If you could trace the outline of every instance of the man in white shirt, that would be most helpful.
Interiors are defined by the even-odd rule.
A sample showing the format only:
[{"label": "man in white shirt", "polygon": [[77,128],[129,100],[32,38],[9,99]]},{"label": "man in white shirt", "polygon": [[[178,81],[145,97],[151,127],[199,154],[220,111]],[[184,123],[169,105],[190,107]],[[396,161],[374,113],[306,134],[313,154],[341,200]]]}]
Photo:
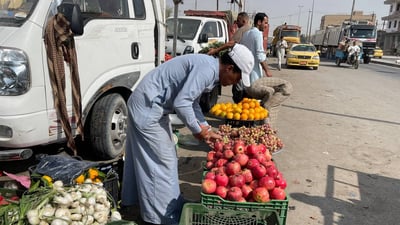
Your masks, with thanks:
[{"label": "man in white shirt", "polygon": [[356,53],[360,53],[360,49],[361,50],[359,46],[356,43],[356,41],[353,41],[353,45],[349,46],[348,49],[348,56],[347,61],[350,62],[351,60],[352,55],[354,55]]},{"label": "man in white shirt", "polygon": [[278,63],[278,70],[281,70],[281,65],[284,58],[286,49],[288,46],[286,39],[285,41],[282,35],[277,43],[276,47],[277,51]]}]

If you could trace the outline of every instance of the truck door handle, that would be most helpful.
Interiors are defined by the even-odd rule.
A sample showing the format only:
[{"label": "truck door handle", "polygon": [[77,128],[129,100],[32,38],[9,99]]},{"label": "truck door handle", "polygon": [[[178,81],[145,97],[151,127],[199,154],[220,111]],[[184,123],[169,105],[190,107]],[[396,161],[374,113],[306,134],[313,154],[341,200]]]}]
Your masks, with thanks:
[{"label": "truck door handle", "polygon": [[133,42],[131,45],[131,55],[133,59],[138,59],[139,55],[139,47],[137,42]]}]

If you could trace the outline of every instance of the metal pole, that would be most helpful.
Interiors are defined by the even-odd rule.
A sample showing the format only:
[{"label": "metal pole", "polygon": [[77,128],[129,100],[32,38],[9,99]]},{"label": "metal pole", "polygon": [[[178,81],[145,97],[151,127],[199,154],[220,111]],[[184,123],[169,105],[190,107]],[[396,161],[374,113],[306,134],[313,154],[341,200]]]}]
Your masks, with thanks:
[{"label": "metal pole", "polygon": [[178,6],[181,2],[183,0],[174,0],[174,23],[173,30],[174,28],[173,43],[172,56],[175,57],[176,55],[177,40],[178,28],[177,23],[178,25]]},{"label": "metal pole", "polygon": [[308,42],[310,39],[310,37],[308,37],[309,31],[309,26],[310,18],[311,10],[309,10],[307,23],[307,27],[306,34]]},{"label": "metal pole", "polygon": [[350,25],[352,23],[353,11],[354,13],[355,0],[353,0],[351,12],[350,19]]},{"label": "metal pole", "polygon": [[219,0],[217,0],[216,10],[219,11]]},{"label": "metal pole", "polygon": [[312,26],[313,19],[314,9],[314,0],[313,0],[312,5],[312,9],[310,23],[309,38],[308,42],[312,41],[311,40]]},{"label": "metal pole", "polygon": [[300,26],[300,22],[301,12],[301,8],[304,6],[300,5],[297,7],[299,7],[299,11],[298,20],[298,26]]}]

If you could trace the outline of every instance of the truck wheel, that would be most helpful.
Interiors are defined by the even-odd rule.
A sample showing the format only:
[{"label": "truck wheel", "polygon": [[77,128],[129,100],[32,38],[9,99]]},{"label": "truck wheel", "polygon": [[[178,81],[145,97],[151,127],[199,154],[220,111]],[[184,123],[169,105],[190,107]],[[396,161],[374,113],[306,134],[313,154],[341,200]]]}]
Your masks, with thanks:
[{"label": "truck wheel", "polygon": [[367,57],[363,59],[363,63],[365,64],[369,64],[370,60],[370,59],[371,58]]},{"label": "truck wheel", "polygon": [[128,113],[126,103],[121,95],[113,93],[103,97],[96,102],[92,110],[89,122],[89,137],[87,137],[93,152],[98,155],[103,159],[113,159],[122,154],[125,148],[126,139],[127,119]]},{"label": "truck wheel", "polygon": [[341,61],[340,58],[337,57],[336,60],[336,62],[335,62],[337,66],[340,66]]},{"label": "truck wheel", "polygon": [[211,92],[207,93],[203,93],[200,100],[200,105],[203,112],[208,112],[217,102],[218,101],[219,89],[218,85],[216,86],[215,86]]}]

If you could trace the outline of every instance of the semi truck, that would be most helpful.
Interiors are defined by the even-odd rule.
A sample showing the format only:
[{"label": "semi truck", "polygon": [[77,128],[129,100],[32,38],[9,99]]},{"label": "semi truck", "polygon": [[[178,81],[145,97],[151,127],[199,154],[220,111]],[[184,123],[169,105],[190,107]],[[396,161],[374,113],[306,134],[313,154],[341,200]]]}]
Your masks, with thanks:
[{"label": "semi truck", "polygon": [[[65,66],[65,99],[58,99],[58,102],[65,102],[67,116],[73,137],[84,136],[84,148],[77,147],[77,152],[90,150],[91,154],[103,159],[113,159],[122,154],[125,149],[125,144],[127,125],[127,100],[136,86],[148,72],[163,62],[165,47],[165,0],[132,1],[126,0],[111,1],[107,0],[26,0],[13,7],[1,4],[0,9],[0,80],[0,111],[0,161],[22,160],[30,158],[38,147],[58,143],[65,143],[67,139],[55,101],[59,97],[53,93],[49,62],[54,60],[46,47],[48,42],[46,29],[54,17],[60,13],[67,19],[73,33],[78,68],[74,72],[79,72],[81,100],[81,117],[77,118],[73,105],[69,58],[56,64]],[[76,120],[82,121],[84,133],[79,135]]]},{"label": "semi truck", "polygon": [[368,64],[373,56],[373,52],[376,46],[376,26],[366,21],[346,21],[340,26],[329,26],[323,30],[316,31],[312,38],[313,43],[326,57],[331,58],[335,56],[335,52],[339,45],[342,45],[341,42],[355,42],[359,44],[362,50],[362,55],[363,63]]},{"label": "semi truck", "polygon": [[300,40],[301,32],[301,27],[296,25],[289,25],[285,24],[279,26],[274,29],[273,33],[272,48],[272,55],[276,57],[277,48],[276,50],[276,45],[280,39],[280,37],[284,37],[283,38],[288,44],[288,48],[290,48],[293,44],[297,44],[301,42]]}]

